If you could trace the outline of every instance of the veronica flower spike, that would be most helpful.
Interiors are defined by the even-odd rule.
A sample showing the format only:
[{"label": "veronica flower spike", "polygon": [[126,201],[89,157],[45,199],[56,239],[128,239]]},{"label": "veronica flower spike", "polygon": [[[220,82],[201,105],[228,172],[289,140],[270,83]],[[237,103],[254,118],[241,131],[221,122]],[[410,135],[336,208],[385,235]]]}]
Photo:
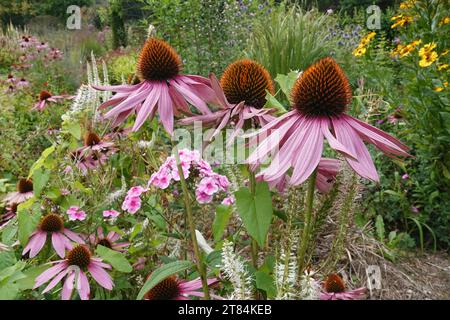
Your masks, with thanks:
[{"label": "veronica flower spike", "polygon": [[190,117],[180,120],[180,124],[191,124],[197,121],[201,121],[204,126],[216,128],[207,138],[207,141],[211,141],[223,129],[231,123],[235,122],[234,130],[229,140],[227,145],[232,144],[239,131],[244,127],[245,121],[254,120],[256,125],[263,126],[276,118],[272,115],[274,109],[263,108],[265,103],[266,90],[274,94],[274,88],[270,75],[266,69],[255,61],[247,59],[237,61],[227,67],[221,79],[221,84],[214,74],[210,74],[211,85],[218,99],[220,109],[214,113]]},{"label": "veronica flower spike", "polygon": [[173,135],[174,116],[180,113],[191,114],[188,103],[194,106],[203,114],[211,113],[206,103],[216,99],[214,92],[211,88],[209,79],[193,75],[181,75],[181,59],[172,47],[164,41],[156,38],[151,38],[146,41],[141,51],[137,67],[137,74],[141,82],[135,85],[101,86],[92,86],[98,90],[117,92],[111,99],[100,105],[99,109],[114,107],[106,113],[105,117],[113,120],[113,126],[117,126],[135,112],[136,118],[132,130],[137,131],[147,119],[152,120],[157,111],[164,127],[169,134]]},{"label": "veronica flower spike", "polygon": [[364,122],[350,116],[345,113],[352,98],[352,92],[347,78],[341,68],[332,58],[328,57],[320,60],[307,68],[300,78],[296,80],[291,94],[292,110],[263,127],[259,132],[248,135],[256,138],[251,140],[249,144],[254,145],[259,139],[259,144],[246,161],[251,164],[253,169],[266,160],[271,152],[273,157],[269,166],[260,172],[262,179],[269,182],[276,180],[283,176],[292,166],[293,170],[290,179],[290,185],[298,185],[304,182],[318,167],[322,155],[324,138],[328,141],[331,148],[342,154],[352,169],[362,177],[378,182],[379,178],[371,157],[363,141],[370,143],[389,156],[410,156],[406,151],[410,149],[390,135]]}]

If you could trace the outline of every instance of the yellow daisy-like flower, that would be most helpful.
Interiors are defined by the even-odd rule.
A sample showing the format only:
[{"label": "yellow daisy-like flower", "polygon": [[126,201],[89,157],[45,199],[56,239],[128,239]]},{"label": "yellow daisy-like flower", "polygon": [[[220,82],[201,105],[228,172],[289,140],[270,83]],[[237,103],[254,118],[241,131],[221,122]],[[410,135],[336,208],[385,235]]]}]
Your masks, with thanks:
[{"label": "yellow daisy-like flower", "polygon": [[436,43],[432,42],[431,43],[425,44],[419,51],[419,55],[421,55],[421,56],[432,51],[437,47]]},{"label": "yellow daisy-like flower", "polygon": [[448,68],[450,66],[447,64],[439,64],[438,67],[438,71],[444,70]]},{"label": "yellow daisy-like flower", "polygon": [[434,51],[430,51],[432,52],[426,52],[423,54],[421,54],[421,59],[419,62],[419,66],[424,68],[429,66],[434,63],[437,59],[438,58],[438,54]]},{"label": "yellow daisy-like flower", "polygon": [[436,92],[441,92],[445,89],[442,87],[435,87],[434,90]]},{"label": "yellow daisy-like flower", "polygon": [[444,17],[440,22],[439,24],[440,26],[443,25],[450,23],[450,17]]},{"label": "yellow daisy-like flower", "polygon": [[402,27],[412,22],[413,21],[413,17],[409,15],[405,15],[401,14],[391,18],[392,21],[396,21],[395,22],[391,27],[393,29],[400,26],[401,27]]},{"label": "yellow daisy-like flower", "polygon": [[410,45],[415,46],[413,47],[420,45],[422,42],[422,40],[418,39],[419,40],[415,40],[410,43]]},{"label": "yellow daisy-like flower", "polygon": [[447,55],[448,54],[450,50],[448,49],[447,49],[443,51],[440,56],[442,57]]},{"label": "yellow daisy-like flower", "polygon": [[391,56],[400,56],[400,58],[403,58],[409,55],[409,54],[415,50],[415,47],[421,44],[421,40],[415,40],[410,43],[406,45],[403,45],[399,44],[396,49],[392,51]]},{"label": "yellow daisy-like flower", "polygon": [[367,49],[365,47],[360,45],[361,46],[359,46],[355,49],[354,49],[352,53],[355,57],[359,57],[364,55],[365,54]]}]

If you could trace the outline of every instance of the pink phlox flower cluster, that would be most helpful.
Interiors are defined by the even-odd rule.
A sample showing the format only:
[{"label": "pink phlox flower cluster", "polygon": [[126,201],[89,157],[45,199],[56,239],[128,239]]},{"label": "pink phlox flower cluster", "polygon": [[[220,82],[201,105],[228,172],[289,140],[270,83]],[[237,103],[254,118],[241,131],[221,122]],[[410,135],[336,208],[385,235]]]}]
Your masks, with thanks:
[{"label": "pink phlox flower cluster", "polygon": [[134,186],[128,190],[127,194],[122,205],[122,210],[129,212],[127,213],[135,214],[141,207],[141,198],[140,198],[142,194],[148,191],[149,190],[140,186]]}]

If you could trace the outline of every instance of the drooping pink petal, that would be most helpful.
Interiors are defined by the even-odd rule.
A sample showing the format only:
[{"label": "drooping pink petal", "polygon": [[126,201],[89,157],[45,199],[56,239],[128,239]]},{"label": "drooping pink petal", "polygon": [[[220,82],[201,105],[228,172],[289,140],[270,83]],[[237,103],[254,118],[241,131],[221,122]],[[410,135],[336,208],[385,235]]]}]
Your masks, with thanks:
[{"label": "drooping pink petal", "polygon": [[73,241],[78,243],[80,244],[84,244],[84,240],[76,233],[66,228],[63,231],[63,232],[67,237]]},{"label": "drooping pink petal", "polygon": [[105,114],[105,118],[110,118],[114,117],[123,112],[134,108],[141,102],[143,101],[148,94],[148,89],[150,85],[145,84],[141,87],[135,92],[131,93],[130,96],[113,108]]},{"label": "drooping pink petal", "polygon": [[218,80],[214,73],[210,73],[209,78],[210,78],[211,86],[215,93],[220,103],[220,107],[223,108],[225,107],[229,104],[227,99],[226,98]]},{"label": "drooping pink petal", "polygon": [[171,100],[167,86],[161,86],[161,90],[160,97],[158,104],[158,112],[162,123],[167,132],[172,136],[173,135],[174,117],[174,111],[172,105],[172,100]]},{"label": "drooping pink petal", "polygon": [[103,287],[108,290],[112,290],[113,286],[114,285],[112,280],[108,273],[100,267],[95,264],[91,263],[90,263],[88,267],[88,269],[92,276],[96,281],[97,283]]},{"label": "drooping pink petal", "polygon": [[81,269],[79,273],[78,272],[77,286],[77,290],[79,294],[81,300],[89,300],[90,290],[89,282],[88,281],[87,277],[83,271]]},{"label": "drooping pink petal", "polygon": [[[151,91],[147,93],[148,95],[143,104],[136,117],[136,120],[133,126],[132,131],[137,131],[149,117],[152,113],[152,109],[155,108],[156,105],[161,95],[161,89],[164,85],[165,84],[155,83]],[[150,121],[152,118],[151,116]]]},{"label": "drooping pink petal", "polygon": [[71,271],[67,277],[63,285],[61,296],[61,300],[70,300],[73,291],[74,285],[75,275],[75,271],[71,270]]},{"label": "drooping pink petal", "polygon": [[320,122],[318,122],[313,119],[306,119],[311,122],[310,130],[305,132],[306,135],[304,140],[302,141],[302,145],[298,147],[296,155],[296,161],[290,182],[293,185],[298,185],[304,182],[313,172],[317,167],[319,163],[323,149],[323,141],[324,137],[321,131],[320,126]]},{"label": "drooping pink petal", "polygon": [[66,257],[65,256],[65,245],[64,236],[58,232],[53,232],[52,235],[52,243],[53,247],[58,255],[62,258]]},{"label": "drooping pink petal", "polygon": [[378,182],[379,178],[376,170],[370,155],[368,151],[363,142],[356,131],[345,121],[341,119],[337,119],[333,118],[332,121],[335,133],[338,140],[341,143],[349,150],[354,154],[355,154],[358,161],[346,157],[347,163],[362,177]]},{"label": "drooping pink petal", "polygon": [[47,233],[41,231],[36,233],[33,245],[32,245],[30,250],[29,257],[32,258],[36,256],[41,250],[45,244],[47,235]]},{"label": "drooping pink petal", "polygon": [[321,119],[321,130],[323,134],[327,140],[331,148],[344,154],[345,156],[350,157],[356,160],[356,155],[351,152],[341,143],[332,135],[329,129],[330,124],[330,120],[328,119]]},{"label": "drooping pink petal", "polygon": [[68,267],[66,262],[61,262],[46,270],[35,279],[35,284],[33,288],[34,289],[38,288],[40,286],[48,281],[62,271]]},{"label": "drooping pink petal", "polygon": [[182,79],[176,78],[172,80],[171,79],[170,83],[187,101],[197,108],[200,112],[204,114],[207,114],[212,113],[211,112],[204,101],[195,94],[191,92],[190,88],[189,87]]},{"label": "drooping pink petal", "polygon": [[57,285],[61,280],[69,271],[69,269],[66,269],[55,276],[45,289],[43,290],[43,294],[49,291]]},{"label": "drooping pink petal", "polygon": [[141,87],[144,83],[145,82],[141,82],[141,83],[134,85],[122,85],[110,86],[92,85],[93,88],[97,90],[103,91],[122,92],[126,93],[135,91]]}]

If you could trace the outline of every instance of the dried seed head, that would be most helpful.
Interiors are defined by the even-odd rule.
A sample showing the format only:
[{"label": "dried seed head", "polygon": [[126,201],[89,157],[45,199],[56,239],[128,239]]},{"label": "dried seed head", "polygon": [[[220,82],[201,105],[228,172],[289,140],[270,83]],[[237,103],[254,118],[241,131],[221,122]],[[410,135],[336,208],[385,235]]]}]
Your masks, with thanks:
[{"label": "dried seed head", "polygon": [[145,299],[150,300],[172,300],[176,298],[179,294],[179,286],[175,276],[170,276],[159,283],[150,290],[145,294]]}]

